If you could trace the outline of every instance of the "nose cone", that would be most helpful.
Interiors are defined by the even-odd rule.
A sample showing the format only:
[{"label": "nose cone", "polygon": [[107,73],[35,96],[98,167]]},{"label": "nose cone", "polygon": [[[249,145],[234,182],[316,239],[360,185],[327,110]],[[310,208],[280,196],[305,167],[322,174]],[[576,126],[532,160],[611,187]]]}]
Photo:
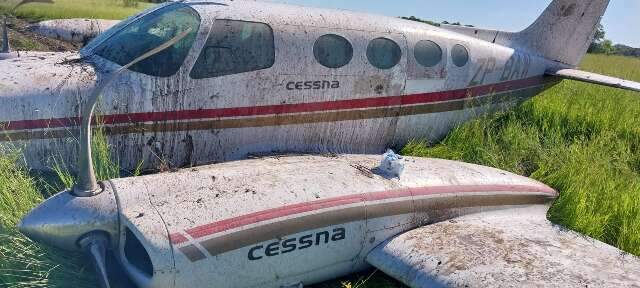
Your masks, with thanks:
[{"label": "nose cone", "polygon": [[78,241],[81,237],[90,232],[99,231],[105,232],[111,236],[113,240],[117,240],[118,226],[118,210],[114,195],[108,188],[104,192],[93,197],[76,197],[68,192],[62,192],[52,197],[33,210],[21,220],[18,226],[19,231],[32,240],[66,250],[79,250]]}]

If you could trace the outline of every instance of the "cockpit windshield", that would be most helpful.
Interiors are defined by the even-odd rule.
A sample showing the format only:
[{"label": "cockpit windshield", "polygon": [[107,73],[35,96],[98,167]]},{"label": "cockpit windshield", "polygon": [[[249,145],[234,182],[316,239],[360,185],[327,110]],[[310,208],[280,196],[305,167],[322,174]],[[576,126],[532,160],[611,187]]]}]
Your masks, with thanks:
[{"label": "cockpit windshield", "polygon": [[152,49],[166,42],[186,30],[191,29],[190,33],[184,38],[169,48],[129,68],[130,70],[153,76],[166,77],[173,75],[178,71],[190,50],[196,37],[201,21],[199,14],[188,5],[177,3],[159,9],[141,17],[127,25],[98,46],[95,50],[95,54],[120,65],[125,65]]}]

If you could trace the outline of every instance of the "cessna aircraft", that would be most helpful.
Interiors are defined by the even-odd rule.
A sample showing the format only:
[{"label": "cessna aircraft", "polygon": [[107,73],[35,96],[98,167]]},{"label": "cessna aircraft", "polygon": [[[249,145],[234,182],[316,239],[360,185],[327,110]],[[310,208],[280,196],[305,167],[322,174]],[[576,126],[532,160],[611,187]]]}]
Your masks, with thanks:
[{"label": "cessna aircraft", "polygon": [[247,1],[225,2],[196,1],[164,4],[129,19],[102,34],[78,53],[28,53],[19,58],[0,61],[0,141],[23,144],[30,167],[41,170],[50,167],[51,157],[59,157],[65,163],[77,163],[77,132],[82,112],[80,106],[100,81],[116,69],[185,29],[192,29],[190,35],[169,49],[123,72],[103,94],[98,108],[101,122],[123,169],[132,169],[142,161],[148,169],[164,164],[174,167],[192,166],[215,162],[241,159],[252,153],[291,152],[379,153],[390,147],[401,146],[412,138],[440,139],[459,123],[486,112],[511,107],[557,83],[562,77],[639,90],[638,84],[571,70],[582,58],[608,1],[578,3],[574,1],[556,1],[545,14],[520,34],[476,29],[451,31],[420,23],[393,18],[351,12],[308,8]]},{"label": "cessna aircraft", "polygon": [[[102,287],[110,287],[105,254],[115,255],[119,266],[137,287],[301,287],[360,271],[372,265],[411,287],[445,286],[492,286],[525,284],[559,286],[621,286],[638,284],[640,261],[603,244],[562,231],[545,221],[546,207],[558,194],[542,183],[491,168],[441,160],[410,158],[396,160],[406,167],[402,174],[378,165],[378,157],[335,153],[377,153],[413,138],[439,139],[457,124],[482,113],[511,107],[566,78],[640,91],[640,84],[574,70],[586,51],[609,0],[554,0],[533,25],[519,33],[460,28],[456,32],[415,22],[344,11],[307,8],[250,1],[181,1],[160,5],[116,25],[88,44],[79,54],[34,54],[0,62],[0,97],[0,122],[4,130],[2,141],[23,141],[30,165],[43,168],[52,152],[79,163],[80,180],[74,189],[57,194],[25,216],[18,229],[32,239],[63,249],[87,252],[94,259]],[[239,159],[253,153],[298,152],[319,154],[265,157],[199,167],[172,173],[96,182],[91,159],[92,116],[98,102],[101,124],[125,167],[132,167],[142,158],[148,166],[158,159],[179,166]]]}]

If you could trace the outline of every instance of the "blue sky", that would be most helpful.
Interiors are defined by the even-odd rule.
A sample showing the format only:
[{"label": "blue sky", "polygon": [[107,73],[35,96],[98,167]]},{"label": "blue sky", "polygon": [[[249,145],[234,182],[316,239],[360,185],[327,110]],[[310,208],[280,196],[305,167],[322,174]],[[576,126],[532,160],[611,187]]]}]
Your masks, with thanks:
[{"label": "blue sky", "polygon": [[[336,8],[380,14],[391,16],[415,16],[423,19],[454,22],[459,21],[465,24],[471,24],[479,27],[511,31],[519,31],[533,22],[552,0],[517,1],[509,0],[400,0],[393,1],[369,0],[271,0],[275,2],[295,4],[316,7]],[[603,24],[607,33],[607,38],[615,42],[640,48],[640,0],[612,0],[603,20]]]}]

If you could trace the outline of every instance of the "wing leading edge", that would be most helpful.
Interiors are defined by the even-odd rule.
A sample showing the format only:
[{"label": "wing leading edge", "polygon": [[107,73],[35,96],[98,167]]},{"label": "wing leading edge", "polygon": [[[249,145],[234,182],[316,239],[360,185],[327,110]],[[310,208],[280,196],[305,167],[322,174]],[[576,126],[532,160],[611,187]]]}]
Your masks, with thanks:
[{"label": "wing leading edge", "polygon": [[563,229],[546,220],[547,205],[535,205],[469,215],[416,229],[397,236],[375,248],[367,257],[368,262],[383,272],[411,287],[498,287],[527,285],[545,287],[635,287],[640,281],[640,259],[624,253],[616,248]]},{"label": "wing leading edge", "polygon": [[640,83],[613,77],[572,69],[560,69],[562,70],[550,71],[545,72],[547,75],[556,76],[561,78],[573,80],[595,84],[601,85],[633,91],[640,92]]}]

